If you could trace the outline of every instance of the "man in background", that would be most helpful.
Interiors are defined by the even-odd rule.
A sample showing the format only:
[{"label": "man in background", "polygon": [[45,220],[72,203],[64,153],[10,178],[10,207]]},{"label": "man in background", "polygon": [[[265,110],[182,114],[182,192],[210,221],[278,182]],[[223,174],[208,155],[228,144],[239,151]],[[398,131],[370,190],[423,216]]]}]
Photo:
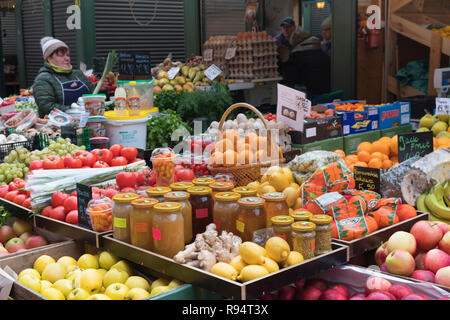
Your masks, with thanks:
[{"label": "man in background", "polygon": [[323,21],[321,26],[322,28],[322,37],[323,39],[321,44],[321,48],[324,53],[328,55],[327,56],[331,57],[331,39],[332,33],[331,35],[332,29],[332,16],[329,16]]},{"label": "man in background", "polygon": [[291,17],[287,17],[282,20],[280,27],[281,25],[282,29],[282,32],[276,36],[277,43],[278,47],[282,47],[280,46],[286,47],[289,49],[289,53],[292,49],[292,47],[289,40],[290,40],[292,34],[296,29],[296,24],[293,18]]}]

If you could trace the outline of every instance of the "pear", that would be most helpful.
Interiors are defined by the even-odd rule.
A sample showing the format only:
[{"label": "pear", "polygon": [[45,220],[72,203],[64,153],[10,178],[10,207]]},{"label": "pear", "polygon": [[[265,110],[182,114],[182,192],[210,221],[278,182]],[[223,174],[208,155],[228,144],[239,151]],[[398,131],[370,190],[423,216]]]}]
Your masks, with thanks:
[{"label": "pear", "polygon": [[442,121],[438,121],[432,126],[431,131],[432,131],[434,136],[436,137],[440,132],[447,131],[448,127],[448,125],[447,123]]},{"label": "pear", "polygon": [[110,285],[114,283],[125,283],[129,277],[128,273],[122,270],[116,269],[111,269],[104,275],[103,280],[103,286],[106,288]]},{"label": "pear", "polygon": [[420,127],[425,127],[431,129],[433,126],[438,120],[437,118],[429,113],[425,113],[427,114],[421,118],[419,123]]},{"label": "pear", "polygon": [[110,268],[120,260],[117,256],[106,251],[104,251],[100,253],[99,258],[99,262],[100,268],[107,269],[105,270],[110,270]]},{"label": "pear", "polygon": [[111,265],[111,269],[116,269],[124,271],[130,276],[133,275],[133,271],[131,267],[126,261],[122,260],[121,260],[115,264],[112,267]]},{"label": "pear", "polygon": [[448,123],[450,119],[450,115],[438,115],[438,119],[441,121],[446,122]]}]

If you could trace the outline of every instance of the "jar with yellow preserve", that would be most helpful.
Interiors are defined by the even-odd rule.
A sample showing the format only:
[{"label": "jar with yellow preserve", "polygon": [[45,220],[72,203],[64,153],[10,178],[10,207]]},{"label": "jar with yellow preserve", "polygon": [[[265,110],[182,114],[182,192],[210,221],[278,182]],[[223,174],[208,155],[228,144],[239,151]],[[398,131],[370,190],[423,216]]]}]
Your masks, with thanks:
[{"label": "jar with yellow preserve", "polygon": [[211,178],[199,178],[192,180],[192,183],[196,186],[200,186],[209,187],[213,182],[214,184],[215,180]]},{"label": "jar with yellow preserve", "polygon": [[164,197],[167,202],[174,202],[182,204],[182,213],[184,221],[184,232],[185,244],[190,243],[193,237],[192,232],[192,207],[189,201],[190,195],[187,191],[173,191],[164,195]]},{"label": "jar with yellow preserve", "polygon": [[171,184],[170,187],[172,190],[173,191],[187,191],[188,188],[194,187],[194,184],[189,182],[178,182]]},{"label": "jar with yellow preserve", "polygon": [[289,208],[286,201],[287,197],[284,193],[276,192],[268,193],[261,196],[265,201],[265,206],[267,214],[267,227],[271,227],[272,223],[271,218],[278,215],[285,215],[289,216]]},{"label": "jar with yellow preserve", "polygon": [[306,221],[299,221],[301,222],[296,222],[291,225],[292,231],[293,246],[293,250],[301,253],[305,260],[310,259],[314,257],[315,245],[315,238],[316,234],[315,232],[316,226],[314,223]]},{"label": "jar with yellow preserve", "polygon": [[248,241],[253,241],[253,233],[258,230],[266,228],[267,222],[267,216],[265,208],[265,200],[261,198],[257,197],[246,197],[242,198],[238,201],[239,207],[239,211],[236,220],[236,235],[240,236],[243,242]]},{"label": "jar with yellow preserve", "polygon": [[172,189],[168,187],[154,187],[146,190],[146,191],[148,198],[155,199],[159,201],[160,202],[165,202],[164,195],[172,191]]},{"label": "jar with yellow preserve", "polygon": [[154,207],[159,201],[155,199],[145,198],[139,198],[139,199],[132,201],[133,210],[130,216],[131,244],[137,247],[145,249],[151,251],[153,250],[153,240],[151,230],[154,211]]},{"label": "jar with yellow preserve", "polygon": [[223,230],[236,234],[236,220],[239,209],[238,201],[241,197],[238,193],[228,192],[221,192],[216,194],[216,199],[213,210],[213,221],[216,226],[216,228],[219,232]]},{"label": "jar with yellow preserve", "polygon": [[184,225],[183,216],[181,211],[182,207],[181,203],[169,202],[159,203],[154,206],[154,210],[151,233],[153,238],[153,252],[165,256],[172,259],[178,252],[183,251],[185,247],[184,242]]},{"label": "jar with yellow preserve", "polygon": [[291,225],[294,223],[294,218],[287,216],[279,215],[281,216],[276,216],[271,218],[272,224],[272,228],[274,232],[274,235],[279,237],[282,238],[287,241],[291,249],[293,248],[292,233]]},{"label": "jar with yellow preserve", "polygon": [[294,222],[305,221],[309,221],[310,217],[314,216],[313,215],[312,213],[306,210],[302,209],[298,209],[289,214],[293,219],[294,217]]},{"label": "jar with yellow preserve", "polygon": [[139,196],[137,194],[129,193],[115,195],[113,198],[114,203],[112,212],[113,214],[113,235],[115,239],[129,243],[130,243],[130,216],[133,210],[133,206],[130,204],[134,200],[139,199]]},{"label": "jar with yellow preserve", "polygon": [[190,201],[192,208],[192,221],[193,237],[195,238],[196,234],[205,232],[207,225],[213,223],[213,204],[211,194],[212,196],[212,189],[208,187],[195,186],[187,190],[190,195],[189,201]]},{"label": "jar with yellow preserve", "polygon": [[209,186],[212,190],[212,194],[213,204],[215,201],[215,197],[217,193],[222,192],[230,192],[233,190],[234,186],[235,185],[231,182],[215,182],[209,185]]},{"label": "jar with yellow preserve", "polygon": [[315,249],[314,254],[316,256],[327,253],[332,251],[332,217],[328,215],[314,215],[310,218],[310,222],[314,223],[316,226],[315,233],[316,231],[315,242]]},{"label": "jar with yellow preserve", "polygon": [[247,197],[256,197],[257,195],[257,189],[248,187],[237,187],[233,189],[233,192],[235,192],[241,195],[242,198]]}]

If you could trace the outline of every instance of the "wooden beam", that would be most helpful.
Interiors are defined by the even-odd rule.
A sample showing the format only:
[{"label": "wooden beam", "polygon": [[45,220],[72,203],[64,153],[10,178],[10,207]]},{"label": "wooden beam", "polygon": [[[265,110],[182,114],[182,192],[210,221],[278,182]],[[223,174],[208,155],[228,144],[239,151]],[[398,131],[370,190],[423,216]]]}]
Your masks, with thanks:
[{"label": "wooden beam", "polygon": [[389,75],[388,80],[388,91],[396,95],[397,95],[398,98],[414,96],[420,95],[424,95],[426,94],[410,86],[401,86],[401,83],[400,86],[400,90],[398,89],[399,87],[399,81],[394,77]]},{"label": "wooden beam", "polygon": [[416,24],[401,17],[393,13],[390,20],[390,28],[394,31],[401,34],[426,46],[430,47],[431,43],[431,35],[432,31],[426,29],[421,26]]},{"label": "wooden beam", "polygon": [[300,0],[294,0],[293,3],[293,13],[292,15],[295,22],[298,27],[301,23],[299,14],[300,10]]},{"label": "wooden beam", "polygon": [[392,13],[396,12],[398,10],[408,4],[411,3],[412,0],[389,0],[389,11]]},{"label": "wooden beam", "polygon": [[423,12],[424,6],[424,0],[413,0],[413,5],[420,11],[418,12]]},{"label": "wooden beam", "polygon": [[435,89],[434,88],[434,75],[435,69],[439,69],[441,66],[441,61],[442,41],[442,37],[438,34],[433,32],[430,49],[430,55],[429,72],[428,91],[428,95],[437,95],[437,93]]}]

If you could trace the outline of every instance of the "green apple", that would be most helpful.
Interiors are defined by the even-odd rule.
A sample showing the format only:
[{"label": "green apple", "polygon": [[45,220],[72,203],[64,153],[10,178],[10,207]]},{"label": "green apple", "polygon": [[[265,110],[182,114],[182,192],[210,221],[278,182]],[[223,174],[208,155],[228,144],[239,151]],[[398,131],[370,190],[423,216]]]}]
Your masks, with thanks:
[{"label": "green apple", "polygon": [[46,280],[42,280],[40,281],[41,285],[41,292],[46,289],[49,288],[51,288],[53,286],[52,283]]},{"label": "green apple", "polygon": [[184,283],[179,280],[175,279],[173,279],[168,285],[168,287],[172,289],[180,286],[184,284]]},{"label": "green apple", "polygon": [[125,300],[129,290],[127,286],[125,284],[121,283],[113,283],[106,288],[105,293],[105,294],[113,300]]},{"label": "green apple", "polygon": [[41,277],[40,273],[36,270],[31,268],[28,268],[23,270],[19,273],[18,278],[19,278],[24,275],[27,274],[36,276],[40,281]]},{"label": "green apple", "polygon": [[69,293],[67,297],[67,300],[87,300],[90,296],[88,292],[85,289],[81,288],[76,288]]},{"label": "green apple", "polygon": [[127,273],[130,277],[133,273],[131,266],[126,261],[122,260],[121,260],[115,264],[112,267],[111,265],[111,269],[118,269],[127,272]]},{"label": "green apple", "polygon": [[91,295],[87,300],[111,300],[111,298],[104,294],[93,294],[95,295]]},{"label": "green apple", "polygon": [[149,291],[151,292],[154,288],[161,286],[168,286],[170,282],[170,280],[164,278],[160,278],[152,282],[151,286]]},{"label": "green apple", "polygon": [[106,251],[104,251],[100,253],[99,258],[99,264],[101,268],[108,270],[115,264],[118,262],[119,262],[119,258],[116,256]]},{"label": "green apple", "polygon": [[75,282],[76,287],[79,287],[84,289],[91,294],[95,294],[99,292],[102,286],[102,276],[100,272],[99,272],[95,269],[88,269],[82,271],[79,277],[79,281]]},{"label": "green apple", "polygon": [[147,291],[141,288],[132,288],[128,293],[126,297],[126,300],[142,300],[147,298],[150,297],[150,293]]},{"label": "green apple", "polygon": [[51,257],[47,255],[42,255],[35,260],[33,267],[36,271],[37,270],[41,275],[47,265],[51,263],[55,263],[55,260]]},{"label": "green apple", "polygon": [[67,279],[59,279],[61,280],[57,280],[53,285],[53,288],[57,289],[61,292],[63,293],[66,298],[68,297],[69,293],[75,289],[75,287],[72,281]]},{"label": "green apple", "polygon": [[125,285],[130,289],[136,288],[140,288],[147,291],[150,290],[150,285],[146,279],[142,277],[138,276],[131,276],[126,280]]},{"label": "green apple", "polygon": [[62,265],[66,268],[67,272],[72,271],[74,267],[77,267],[77,261],[73,258],[69,256],[63,256],[57,260],[57,264],[58,263]]},{"label": "green apple", "polygon": [[128,278],[128,274],[124,271],[116,269],[110,269],[105,275],[103,278],[103,286],[106,288],[110,285],[114,283],[124,283],[126,282]]},{"label": "green apple", "polygon": [[98,269],[99,267],[98,261],[96,257],[94,255],[88,254],[84,254],[78,259],[77,263],[78,267],[85,270],[88,269]]},{"label": "green apple", "polygon": [[167,286],[158,286],[151,290],[150,296],[152,296],[169,291],[172,289]]},{"label": "green apple", "polygon": [[38,294],[41,290],[41,286],[40,279],[34,275],[28,274],[24,274],[18,278],[18,282],[29,288],[34,291],[38,292]]},{"label": "green apple", "polygon": [[41,292],[41,295],[50,300],[65,300],[65,296],[60,291],[55,288],[47,288]]},{"label": "green apple", "polygon": [[45,268],[42,273],[42,280],[47,280],[53,283],[55,283],[57,280],[64,279],[66,274],[66,270],[64,266],[60,264],[56,263],[49,263]]}]

